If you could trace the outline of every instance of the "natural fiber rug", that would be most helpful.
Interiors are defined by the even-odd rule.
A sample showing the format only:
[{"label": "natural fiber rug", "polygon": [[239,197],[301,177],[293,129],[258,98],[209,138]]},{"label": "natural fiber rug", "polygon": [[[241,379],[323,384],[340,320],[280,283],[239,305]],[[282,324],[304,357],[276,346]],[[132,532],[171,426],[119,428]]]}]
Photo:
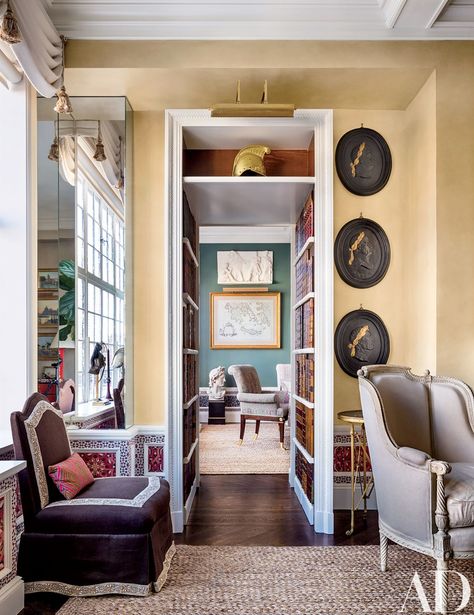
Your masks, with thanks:
[{"label": "natural fiber rug", "polygon": [[[158,615],[394,615],[400,612],[415,572],[420,576],[429,604],[434,608],[433,579],[434,560],[400,547],[389,545],[389,568],[385,574],[379,571],[379,548],[375,546],[297,547],[178,546],[166,583],[161,592],[145,598],[114,596],[91,598],[71,598],[60,611],[58,615]],[[457,561],[454,566],[456,570],[465,573],[472,585],[473,564],[468,561]],[[404,613],[423,613],[419,600],[408,599]],[[459,587],[460,581],[453,575],[452,586]],[[473,613],[469,605],[464,614]],[[459,601],[453,599],[452,606],[456,607]]]},{"label": "natural fiber rug", "polygon": [[[279,441],[279,433],[277,424],[261,421],[258,440],[254,440],[254,422],[247,423],[243,445],[238,445],[240,430],[240,424],[212,425],[203,425],[199,435],[200,453],[200,474],[270,474],[289,473],[289,451],[281,449]],[[289,429],[286,429],[285,447],[289,449]]]}]

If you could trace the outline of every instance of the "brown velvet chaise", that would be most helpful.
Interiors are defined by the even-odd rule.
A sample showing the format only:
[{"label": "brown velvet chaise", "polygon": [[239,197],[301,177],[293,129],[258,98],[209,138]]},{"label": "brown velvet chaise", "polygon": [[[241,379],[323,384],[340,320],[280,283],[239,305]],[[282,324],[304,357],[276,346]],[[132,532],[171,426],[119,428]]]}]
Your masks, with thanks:
[{"label": "brown velvet chaise", "polygon": [[169,482],[158,477],[127,477],[99,478],[71,500],[65,500],[48,475],[48,466],[62,461],[72,454],[61,411],[54,408],[43,395],[36,393],[28,398],[22,411],[11,414],[11,421],[16,459],[26,459],[27,467],[19,475],[25,527],[20,539],[18,573],[24,579],[26,593],[45,591],[80,596],[117,593],[141,596],[162,588],[174,552],[174,547],[169,502]]}]

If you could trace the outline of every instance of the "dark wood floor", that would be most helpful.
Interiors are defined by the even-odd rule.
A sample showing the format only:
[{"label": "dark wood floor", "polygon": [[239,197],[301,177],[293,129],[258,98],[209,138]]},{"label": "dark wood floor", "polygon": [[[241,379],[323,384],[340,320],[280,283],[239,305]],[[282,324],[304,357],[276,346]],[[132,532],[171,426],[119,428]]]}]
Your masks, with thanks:
[{"label": "dark wood floor", "polygon": [[[288,478],[284,475],[223,475],[223,476],[201,476],[201,486],[196,496],[189,522],[184,532],[175,536],[176,544],[203,545],[263,545],[276,546],[357,545],[378,544],[377,514],[371,511],[365,524],[359,514],[356,521],[356,530],[352,538],[345,535],[350,523],[350,511],[335,511],[335,535],[315,534],[313,528],[309,525],[296,497],[288,484]],[[65,597],[52,594],[33,594],[26,597],[23,615],[54,615],[66,601]]]},{"label": "dark wood floor", "polygon": [[335,511],[335,535],[315,534],[306,517],[293,491],[289,486],[287,475],[278,475],[209,475],[201,477],[201,486],[196,497],[188,524],[183,534],[177,535],[176,544],[204,545],[258,545],[287,546],[358,544],[378,544],[377,513],[369,511],[367,523],[363,523],[362,518],[358,515],[355,535],[349,538],[345,534],[350,522],[350,511]]}]

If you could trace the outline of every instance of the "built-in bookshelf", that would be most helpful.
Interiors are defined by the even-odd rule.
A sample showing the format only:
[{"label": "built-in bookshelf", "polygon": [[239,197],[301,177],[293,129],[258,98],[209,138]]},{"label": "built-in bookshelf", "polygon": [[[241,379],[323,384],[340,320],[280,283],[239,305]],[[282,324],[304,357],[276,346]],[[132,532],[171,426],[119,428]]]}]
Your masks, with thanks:
[{"label": "built-in bookshelf", "polygon": [[183,418],[182,422],[183,436],[183,491],[184,503],[188,500],[196,482],[198,432],[197,427],[199,407],[199,391],[198,358],[199,353],[198,332],[199,299],[198,252],[198,237],[197,226],[185,194],[183,192],[183,237],[182,248],[183,294],[182,317],[182,334],[183,354],[182,358],[183,372]]},{"label": "built-in bookshelf", "polygon": [[315,252],[314,195],[313,190],[308,196],[296,221],[294,248],[294,317],[293,384],[294,424],[295,490],[309,519],[313,519],[314,484],[315,380],[315,305],[317,299],[315,295]]}]

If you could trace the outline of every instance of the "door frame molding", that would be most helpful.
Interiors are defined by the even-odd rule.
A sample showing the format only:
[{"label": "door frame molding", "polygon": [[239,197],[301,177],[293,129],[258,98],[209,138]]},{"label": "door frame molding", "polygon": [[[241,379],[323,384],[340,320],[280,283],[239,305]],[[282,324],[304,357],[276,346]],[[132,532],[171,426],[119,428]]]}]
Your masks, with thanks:
[{"label": "door frame molding", "polygon": [[[171,109],[165,111],[165,164],[166,266],[166,280],[167,330],[166,347],[167,385],[165,393],[165,404],[167,417],[165,461],[171,489],[171,509],[174,531],[182,533],[195,490],[199,483],[199,473],[197,468],[195,484],[186,504],[183,500],[183,456],[182,433],[183,425],[181,308],[182,304],[182,158],[183,128],[195,126],[259,126],[273,124],[280,126],[313,126],[315,133],[315,173],[317,180],[314,187],[315,201],[315,251],[317,262],[315,269],[318,318],[315,331],[318,344],[315,353],[315,361],[321,368],[316,371],[315,390],[319,392],[315,418],[315,449],[318,453],[314,479],[315,489],[314,528],[316,532],[333,533],[333,312],[333,111],[323,109],[298,109],[293,118],[211,118],[208,109]],[[290,471],[290,484],[293,475]]]}]

